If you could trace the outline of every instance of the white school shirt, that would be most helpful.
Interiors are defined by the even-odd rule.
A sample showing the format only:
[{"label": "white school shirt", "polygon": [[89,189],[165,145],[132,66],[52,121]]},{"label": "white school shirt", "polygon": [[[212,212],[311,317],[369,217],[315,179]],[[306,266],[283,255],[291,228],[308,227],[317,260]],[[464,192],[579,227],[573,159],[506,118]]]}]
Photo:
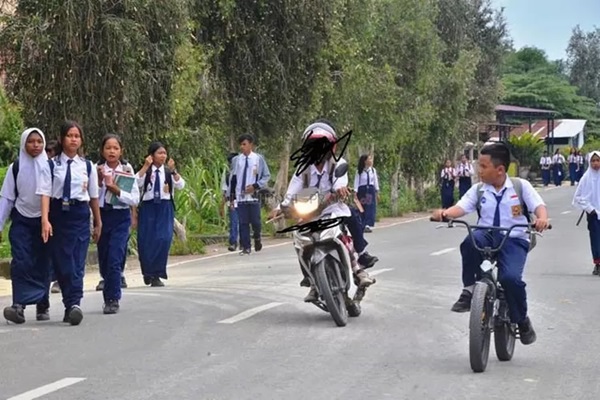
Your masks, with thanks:
[{"label": "white school shirt", "polygon": [[[154,199],[155,172],[157,168],[154,164],[150,167],[151,171],[151,176],[150,183],[147,189],[143,187],[145,179],[145,174],[141,176],[139,171],[136,176],[138,185],[142,194],[142,201],[149,201]],[[161,194],[161,200],[171,200],[170,192],[166,182],[164,165],[162,165],[158,168],[161,188],[160,192]],[[180,190],[184,188],[185,184],[184,178],[179,175],[179,181],[176,181],[173,176],[173,186],[174,190]]]},{"label": "white school shirt", "polygon": [[540,160],[540,165],[543,166],[547,166],[549,167],[552,163],[552,158],[548,156],[546,157],[542,156]]},{"label": "white school shirt", "polygon": [[473,165],[469,162],[465,163],[467,164],[459,163],[456,169],[456,174],[460,177],[470,177],[475,174],[474,173]]},{"label": "white school shirt", "polygon": [[232,166],[231,166],[233,173],[236,177],[236,186],[228,189],[235,191],[235,198],[238,204],[245,202],[258,202],[259,198],[253,197],[256,192],[252,193],[244,193],[245,188],[242,188],[243,178],[243,173],[245,168],[246,158],[248,159],[248,167],[246,171],[246,186],[258,184],[259,188],[264,188],[267,184],[270,178],[270,172],[266,163],[263,157],[255,152],[252,152],[247,156],[241,153],[232,160]]},{"label": "white school shirt", "polygon": [[577,156],[572,154],[571,153],[568,157],[568,163],[576,163],[577,161]]},{"label": "white school shirt", "polygon": [[[128,163],[124,166],[120,161],[118,165],[114,170],[106,163],[102,165],[104,176],[112,172],[113,180],[115,176],[114,172],[129,172],[136,180],[132,187],[131,193],[122,190],[117,198],[120,202],[111,207],[114,209],[126,209],[138,205],[140,197],[139,188],[133,167]],[[104,179],[99,186],[99,201],[100,207],[104,207],[105,203],[105,197],[108,190],[104,184]],[[94,166],[94,171],[97,171],[97,163]]]},{"label": "white school shirt", "polygon": [[[95,199],[99,198],[98,178],[97,173],[92,163],[91,176],[88,176],[86,160],[79,156],[75,156],[71,165],[71,192],[70,199],[85,202],[89,202],[90,198]],[[48,196],[54,199],[62,199],[65,179],[67,168],[67,162],[69,159],[63,152],[58,157],[53,158],[54,168],[54,179],[53,183],[49,164],[42,171],[40,183],[37,194]]]},{"label": "white school shirt", "polygon": [[565,163],[565,159],[563,155],[561,154],[557,155],[554,155],[552,158],[553,163],[556,164],[561,164]]},{"label": "white school shirt", "polygon": [[376,192],[380,191],[377,172],[374,167],[364,168],[363,172],[359,176],[358,171],[355,175],[354,186],[354,190],[357,191],[360,186],[366,186],[368,182],[370,185],[374,186]]},{"label": "white school shirt", "polygon": [[454,168],[450,167],[451,168],[443,168],[440,175],[442,179],[446,179],[453,180],[456,176],[456,171]]},{"label": "white school shirt", "polygon": [[581,155],[577,155],[576,157],[576,161],[579,166],[582,166],[584,163],[584,157]]},{"label": "white school shirt", "polygon": [[[506,188],[500,201],[500,226],[507,228],[515,224],[528,224],[527,219],[522,213],[519,199],[512,182],[507,176],[503,186],[498,192],[491,184],[483,184],[480,190],[477,184],[472,186],[456,204],[459,207],[467,214],[477,211],[478,194],[478,190],[484,191],[481,200],[481,218],[477,225],[493,226],[495,212],[497,204],[495,195],[498,195]],[[523,201],[527,206],[529,212],[534,213],[538,207],[545,204],[539,193],[535,190],[529,181],[525,180],[521,180]],[[530,238],[525,232],[525,228],[519,228],[512,229],[510,236],[527,240]]]},{"label": "white school shirt", "polygon": [[[318,181],[319,183],[319,193],[324,194],[330,191],[332,187],[329,176],[330,167],[331,160],[327,160],[320,174],[314,164],[311,164],[309,168],[310,174],[309,187],[315,187]],[[304,180],[302,174],[298,175],[294,173],[287,190],[284,201],[280,204],[284,206],[288,205],[291,201],[304,187]],[[323,210],[322,214],[334,214],[338,217],[346,217],[351,215],[350,208],[344,203],[339,201],[329,205]],[[333,177],[333,191],[337,190],[348,185],[348,176],[346,172],[342,177],[338,178]],[[339,165],[346,162],[343,158],[336,163]],[[319,175],[322,175],[320,182]]]}]

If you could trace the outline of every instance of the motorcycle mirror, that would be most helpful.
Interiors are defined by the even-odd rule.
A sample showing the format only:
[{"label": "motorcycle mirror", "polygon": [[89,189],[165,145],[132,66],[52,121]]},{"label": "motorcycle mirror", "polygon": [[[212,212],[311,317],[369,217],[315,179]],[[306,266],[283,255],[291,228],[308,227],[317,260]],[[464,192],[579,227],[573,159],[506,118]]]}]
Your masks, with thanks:
[{"label": "motorcycle mirror", "polygon": [[347,163],[343,163],[335,167],[334,174],[335,178],[339,178],[346,174],[348,170],[348,165]]}]

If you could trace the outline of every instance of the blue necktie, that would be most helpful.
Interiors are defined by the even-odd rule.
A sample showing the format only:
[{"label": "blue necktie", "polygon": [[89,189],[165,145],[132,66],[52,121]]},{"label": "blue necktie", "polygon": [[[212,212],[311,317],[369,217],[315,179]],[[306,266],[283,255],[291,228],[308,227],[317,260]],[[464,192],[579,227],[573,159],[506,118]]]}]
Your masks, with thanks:
[{"label": "blue necktie", "polygon": [[241,186],[241,190],[242,196],[245,192],[246,184],[247,173],[248,167],[248,158],[246,155],[245,163],[242,180]]},{"label": "blue necktie", "polygon": [[154,203],[159,203],[161,202],[161,198],[160,187],[161,186],[160,181],[159,169],[155,169],[155,178],[153,187],[154,197]]},{"label": "blue necktie", "polygon": [[70,158],[67,162],[67,167],[63,188],[63,193],[62,197],[63,201],[63,210],[65,211],[69,210],[69,202],[71,199],[71,163],[74,161]]},{"label": "blue necktie", "polygon": [[[496,199],[497,203],[494,216],[493,225],[493,226],[498,227],[500,227],[500,206],[501,200],[503,197],[504,193],[506,190],[506,188],[504,188],[499,195],[497,195],[493,194]],[[494,234],[495,237],[499,237],[499,231],[495,231]]]},{"label": "blue necktie", "polygon": [[370,186],[370,176],[369,171],[366,171],[367,179],[367,186]]}]

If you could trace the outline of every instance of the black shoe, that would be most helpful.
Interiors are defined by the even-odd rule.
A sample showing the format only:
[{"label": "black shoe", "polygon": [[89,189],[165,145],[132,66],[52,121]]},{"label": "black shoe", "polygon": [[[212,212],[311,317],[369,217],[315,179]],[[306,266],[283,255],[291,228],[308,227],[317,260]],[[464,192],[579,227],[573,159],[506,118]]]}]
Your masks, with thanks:
[{"label": "black shoe", "polygon": [[118,313],[120,307],[119,305],[119,301],[117,300],[107,300],[104,305],[103,308],[103,314],[114,314]]},{"label": "black shoe", "polygon": [[244,249],[239,253],[241,256],[245,255],[249,255],[251,254],[251,250],[249,249]]},{"label": "black shoe", "polygon": [[470,311],[471,301],[472,297],[472,293],[467,290],[463,290],[457,302],[452,306],[451,311],[461,313]]},{"label": "black shoe", "polygon": [[100,280],[97,286],[96,287],[96,291],[103,291],[104,289],[104,280]]},{"label": "black shoe", "polygon": [[3,314],[5,319],[16,324],[21,324],[25,323],[24,310],[23,306],[19,304],[16,304],[9,307],[4,308]]},{"label": "black shoe", "polygon": [[125,289],[128,288],[128,285],[125,277],[123,275],[121,278],[121,289]]},{"label": "black shoe", "polygon": [[145,286],[146,285],[150,285],[152,282],[152,278],[148,277],[149,276],[144,276],[143,278]]},{"label": "black shoe", "polygon": [[81,322],[83,318],[83,313],[80,307],[76,305],[69,307],[65,312],[65,314],[62,322],[69,323],[74,326],[79,325]]},{"label": "black shoe", "polygon": [[310,287],[311,285],[310,281],[308,277],[304,277],[302,281],[300,282],[300,286],[303,287]]},{"label": "black shoe", "polygon": [[358,259],[358,263],[364,268],[362,269],[367,269],[372,267],[380,260],[376,257],[371,255],[367,252],[364,252]]},{"label": "black shoe", "polygon": [[593,270],[592,274],[595,275],[599,275],[600,273],[600,264],[596,264]]},{"label": "black shoe", "polygon": [[47,321],[50,319],[49,314],[49,307],[45,304],[37,304],[36,307],[36,320],[39,321]]},{"label": "black shoe", "polygon": [[523,323],[518,324],[519,335],[522,344],[527,345],[534,343],[536,341],[537,337],[530,320],[528,316]]},{"label": "black shoe", "polygon": [[262,250],[262,243],[260,239],[255,239],[254,242],[255,251],[258,252]]},{"label": "black shoe", "polygon": [[163,287],[165,286],[163,282],[159,279],[161,278],[155,277],[157,278],[152,278],[151,283],[151,287]]},{"label": "black shoe", "polygon": [[237,248],[237,243],[235,244],[230,244],[228,248],[228,251],[232,252],[236,250]]}]

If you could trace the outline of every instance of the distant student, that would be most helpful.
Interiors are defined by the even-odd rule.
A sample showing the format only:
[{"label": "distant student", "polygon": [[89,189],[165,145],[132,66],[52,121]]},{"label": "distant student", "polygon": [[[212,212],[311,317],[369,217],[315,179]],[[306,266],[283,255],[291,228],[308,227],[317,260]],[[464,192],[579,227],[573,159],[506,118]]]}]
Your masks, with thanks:
[{"label": "distant student", "polygon": [[181,190],[186,185],[184,180],[175,169],[175,162],[170,158],[167,169],[164,164],[167,160],[167,150],[161,142],[153,142],[149,147],[145,163],[137,175],[138,185],[142,188],[141,193],[142,198],[138,210],[138,251],[141,268],[145,284],[154,287],[161,287],[165,285],[160,278],[167,279],[167,261],[173,237],[174,221],[174,189]]},{"label": "distant student", "polygon": [[[140,194],[133,168],[129,163],[122,158],[122,143],[119,136],[112,134],[106,134],[102,140],[101,147],[101,159],[97,166],[99,186],[99,200],[102,222],[102,232],[97,245],[100,273],[104,279],[103,286],[104,307],[103,305],[103,314],[114,314],[118,312],[120,307],[122,276],[122,269],[125,263],[127,254],[127,247],[132,219],[130,207],[134,206],[139,203]],[[120,188],[116,183],[117,173],[123,174],[131,177],[131,183],[130,190]]]},{"label": "distant student", "polygon": [[83,318],[80,302],[83,297],[83,282],[86,260],[90,239],[90,207],[93,214],[93,238],[96,243],[100,237],[102,227],[98,199],[98,177],[90,161],[81,156],[84,137],[82,129],[76,122],[68,121],[61,126],[58,155],[42,171],[38,194],[42,195],[42,237],[45,242],[49,242],[52,261],[62,293],[65,310],[63,321],[72,325],[79,325]]},{"label": "distant student", "polygon": [[[237,208],[237,202],[234,191],[230,191],[229,183],[231,180],[232,175],[231,166],[232,160],[239,154],[235,153],[229,153],[227,160],[228,168],[223,174],[221,186],[223,195],[223,202],[222,206],[226,206],[227,208],[229,223],[229,244],[228,251],[236,251],[239,239],[239,218]],[[235,187],[236,183],[235,180],[231,183]],[[231,193],[231,197],[228,199],[228,193]]]},{"label": "distant student", "polygon": [[[58,151],[58,142],[55,140],[51,140],[46,143],[45,149],[48,159],[51,159],[55,157]],[[58,283],[54,269],[51,264],[51,276],[52,281],[51,292],[54,293],[60,293],[60,287]]]},{"label": "distant student", "polygon": [[25,322],[24,311],[27,305],[36,304],[36,320],[41,321],[50,319],[48,311],[50,306],[48,298],[50,279],[50,266],[47,248],[40,235],[41,229],[41,198],[36,193],[40,173],[43,168],[47,167],[47,156],[44,151],[45,139],[43,132],[36,128],[26,129],[21,135],[19,158],[8,167],[0,194],[0,229],[2,229],[9,217],[12,221],[9,232],[12,258],[10,268],[13,305],[5,308],[3,314],[6,320],[20,325]]},{"label": "distant student", "polygon": [[356,191],[358,200],[360,201],[363,207],[364,211],[361,216],[365,232],[371,232],[373,227],[375,226],[377,202],[379,195],[379,185],[377,172],[373,166],[373,157],[368,154],[362,154],[359,159],[357,173],[355,174],[354,185],[354,190]]},{"label": "distant student", "polygon": [[573,205],[586,212],[587,216],[587,225],[589,233],[591,250],[594,266],[593,275],[600,275],[600,151],[593,151],[589,153],[589,166],[580,181],[575,193],[573,200]]},{"label": "distant student", "polygon": [[472,185],[472,177],[474,174],[474,170],[472,165],[469,160],[464,153],[461,157],[461,161],[456,168],[456,172],[459,179],[459,197],[462,198]]},{"label": "distant student", "polygon": [[576,149],[572,148],[568,157],[567,160],[569,168],[569,179],[571,183],[571,187],[572,185],[573,187],[578,180],[577,173],[578,170],[577,159]]},{"label": "distant student", "polygon": [[454,192],[455,186],[456,170],[452,166],[452,161],[448,159],[445,163],[445,165],[441,172],[441,192],[442,208],[448,208],[454,205]]},{"label": "distant student", "polygon": [[548,156],[548,152],[544,151],[542,156],[540,160],[541,173],[542,177],[543,186],[548,186],[550,183],[551,178],[551,174],[552,158]]},{"label": "distant student", "polygon": [[576,152],[577,156],[576,155],[577,163],[577,182],[580,182],[585,171],[585,166],[584,164],[585,158],[582,153],[580,149]]},{"label": "distant student", "polygon": [[564,178],[564,166],[565,160],[564,156],[560,153],[560,149],[556,149],[555,153],[552,159],[553,163],[553,174],[554,182],[556,186],[561,186]]}]

